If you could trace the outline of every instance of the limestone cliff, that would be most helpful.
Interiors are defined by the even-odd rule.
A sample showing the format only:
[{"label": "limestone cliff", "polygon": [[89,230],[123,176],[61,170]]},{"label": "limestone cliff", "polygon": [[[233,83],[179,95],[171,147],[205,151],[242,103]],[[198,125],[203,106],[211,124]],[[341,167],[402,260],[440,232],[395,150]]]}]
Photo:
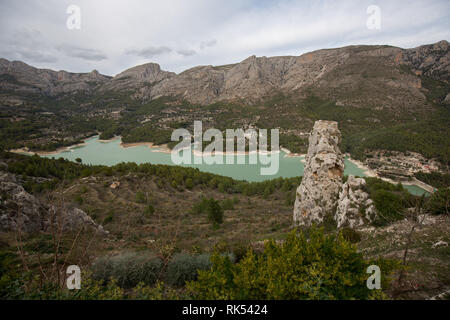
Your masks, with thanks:
[{"label": "limestone cliff", "polygon": [[220,66],[197,66],[177,74],[162,70],[157,63],[149,63],[131,68],[113,77],[104,76],[95,71],[88,73],[73,73],[34,68],[22,62],[0,59],[0,91],[24,93],[39,93],[52,96],[64,93],[72,93],[81,91],[89,93],[115,91],[123,91],[137,99],[146,101],[164,96],[177,97],[182,100],[197,104],[205,105],[221,101],[239,101],[247,104],[259,102],[265,98],[279,94],[299,96],[310,94],[348,106],[378,108],[402,108],[413,109],[422,108],[426,102],[427,89],[422,87],[422,77],[425,76],[448,83],[450,79],[450,52],[447,40],[411,49],[404,49],[388,46],[350,46],[339,48],[319,50],[296,56],[261,57],[251,56],[238,63]]},{"label": "limestone cliff", "polygon": [[339,194],[339,198],[337,204],[337,208],[335,218],[338,228],[343,227],[357,228],[367,223],[373,222],[376,217],[376,210],[369,195],[362,189],[366,182],[363,178],[356,178],[353,176],[349,176],[347,181],[343,185]]},{"label": "limestone cliff", "polygon": [[306,161],[303,179],[297,190],[296,199],[294,207],[294,223],[297,225],[304,225],[309,226],[313,223],[321,223],[327,214],[334,214],[336,203],[342,183],[342,179],[344,170],[344,161],[343,156],[339,148],[341,137],[337,122],[320,120],[315,122],[312,132],[310,132],[308,153],[306,157]]}]

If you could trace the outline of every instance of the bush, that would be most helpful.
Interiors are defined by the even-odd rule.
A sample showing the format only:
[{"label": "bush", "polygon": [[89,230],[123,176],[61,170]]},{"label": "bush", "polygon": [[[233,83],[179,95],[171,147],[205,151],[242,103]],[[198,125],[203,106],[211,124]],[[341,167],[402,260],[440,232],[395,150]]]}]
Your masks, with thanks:
[{"label": "bush", "polygon": [[[196,214],[200,214],[206,212],[208,216],[208,220],[213,223],[214,227],[216,227],[223,222],[223,214],[224,208],[220,205],[219,201],[212,198],[208,199],[202,198],[199,202],[195,203],[192,209],[192,213]],[[230,205],[228,203],[224,206],[229,207]],[[231,200],[231,206],[234,206]]]},{"label": "bush", "polygon": [[107,224],[113,221],[114,217],[114,211],[112,210],[110,210],[105,218],[104,217],[103,224]]},{"label": "bush", "polygon": [[376,221],[373,223],[377,226],[382,226],[397,220],[402,217],[401,210],[405,208],[401,197],[391,192],[384,190],[377,190],[374,194],[373,198],[374,204],[377,210],[378,215]]},{"label": "bush", "polygon": [[224,211],[225,210],[234,210],[234,203],[233,199],[227,199],[223,200],[221,205]]},{"label": "bush", "polygon": [[137,203],[146,203],[147,201],[145,194],[142,192],[140,191],[136,193],[135,199]]},{"label": "bush", "polygon": [[203,254],[195,256],[184,253],[178,253],[171,259],[168,265],[166,275],[166,279],[167,283],[173,286],[184,286],[186,281],[197,280],[198,270],[206,270],[211,267],[210,254]]},{"label": "bush", "polygon": [[193,180],[190,178],[188,178],[185,183],[185,184],[188,189],[192,189],[194,186]]},{"label": "bush", "polygon": [[151,285],[155,283],[162,269],[163,265],[162,260],[150,254],[124,253],[119,255],[111,257],[103,257],[98,259],[92,266],[93,275],[93,279],[96,280],[110,281],[111,279],[115,279],[120,287],[125,288],[130,288],[135,286],[141,282],[147,285]]},{"label": "bush", "polygon": [[195,203],[191,211],[195,214],[200,214],[204,212],[205,212],[207,204],[207,199],[203,198],[201,200]]},{"label": "bush", "polygon": [[341,231],[343,238],[348,241],[352,243],[357,243],[361,241],[361,235],[355,230],[351,228],[345,227],[341,230]]},{"label": "bush", "polygon": [[155,211],[154,206],[152,204],[148,204],[150,205],[147,205],[144,211],[144,214],[147,215],[152,215]]},{"label": "bush", "polygon": [[223,223],[223,209],[220,205],[218,201],[211,198],[211,199],[207,200],[206,208],[208,215],[208,220],[213,223],[214,227],[218,227],[219,224]]},{"label": "bush", "polygon": [[79,194],[78,194],[74,197],[74,201],[79,205],[82,205],[84,201],[83,197]]},{"label": "bush", "polygon": [[442,188],[433,193],[433,194],[429,202],[429,209],[430,213],[435,214],[433,215],[444,214],[449,214],[450,188]]},{"label": "bush", "polygon": [[209,271],[199,271],[198,280],[189,282],[187,287],[196,299],[305,299],[358,299],[381,298],[385,295],[378,290],[372,291],[367,288],[366,281],[369,276],[366,272],[368,265],[377,264],[383,272],[382,283],[382,288],[386,288],[389,280],[389,275],[397,264],[386,260],[366,261],[356,248],[341,236],[325,235],[322,229],[318,230],[313,228],[310,232],[309,242],[302,233],[291,232],[284,243],[278,244],[272,240],[266,243],[264,253],[257,255],[251,251],[237,264],[233,264],[229,257],[215,253],[211,258],[213,266]]}]

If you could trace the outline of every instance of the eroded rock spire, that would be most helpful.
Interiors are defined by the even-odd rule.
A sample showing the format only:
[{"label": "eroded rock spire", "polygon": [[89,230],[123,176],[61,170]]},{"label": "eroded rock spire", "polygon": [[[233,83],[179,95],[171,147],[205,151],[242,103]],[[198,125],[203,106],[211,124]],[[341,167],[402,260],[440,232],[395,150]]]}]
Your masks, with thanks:
[{"label": "eroded rock spire", "polygon": [[301,183],[297,190],[293,216],[295,225],[302,225],[309,226],[313,223],[321,223],[327,214],[334,216],[337,201],[342,183],[342,179],[344,171],[344,161],[343,156],[338,146],[341,140],[341,134],[338,128],[337,122],[320,120],[315,122],[313,129],[309,137],[309,146],[305,166],[304,175]]}]

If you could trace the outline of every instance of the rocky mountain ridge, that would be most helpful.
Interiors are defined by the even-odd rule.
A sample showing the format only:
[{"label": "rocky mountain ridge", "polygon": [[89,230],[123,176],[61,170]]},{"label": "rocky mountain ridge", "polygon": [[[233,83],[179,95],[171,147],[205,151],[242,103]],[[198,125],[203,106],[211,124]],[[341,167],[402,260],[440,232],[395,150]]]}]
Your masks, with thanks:
[{"label": "rocky mountain ridge", "polygon": [[[222,66],[200,66],[189,69],[178,74],[162,70],[157,63],[149,63],[131,68],[113,77],[103,76],[96,71],[81,74],[34,68],[22,62],[0,59],[0,89],[3,91],[39,93],[50,96],[81,91],[92,92],[131,91],[134,99],[150,100],[165,96],[174,96],[190,102],[205,105],[221,101],[241,101],[245,103],[251,103],[279,93],[287,95],[303,95],[310,93],[337,101],[338,103],[357,106],[364,104],[380,108],[398,105],[415,108],[423,104],[425,100],[421,77],[425,76],[448,83],[450,82],[450,54],[448,41],[444,41],[411,49],[405,49],[389,46],[351,46],[333,49],[323,49],[297,56],[261,57],[252,56],[239,63]],[[391,93],[386,97],[386,91]]]}]

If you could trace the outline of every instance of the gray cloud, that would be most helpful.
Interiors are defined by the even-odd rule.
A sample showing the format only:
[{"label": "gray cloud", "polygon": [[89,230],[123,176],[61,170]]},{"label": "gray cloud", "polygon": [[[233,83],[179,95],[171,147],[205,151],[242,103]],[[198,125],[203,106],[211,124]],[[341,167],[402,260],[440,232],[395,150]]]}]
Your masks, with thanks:
[{"label": "gray cloud", "polygon": [[206,41],[202,41],[200,45],[200,48],[203,49],[209,47],[213,47],[217,44],[217,40],[215,39],[211,39],[213,40]]},{"label": "gray cloud", "polygon": [[87,48],[83,48],[64,44],[66,45],[61,45],[57,47],[57,50],[62,52],[71,57],[78,58],[85,60],[92,61],[99,61],[107,59],[107,55],[98,50],[94,49]]},{"label": "gray cloud", "polygon": [[6,38],[3,42],[0,53],[5,55],[14,59],[25,60],[35,63],[54,63],[59,59],[51,52],[51,48],[48,48],[45,38],[39,30],[19,29],[12,32],[11,36]]},{"label": "gray cloud", "polygon": [[18,52],[25,60],[29,60],[34,62],[43,63],[53,63],[59,60],[58,59],[58,58],[52,55],[35,51],[20,51]]},{"label": "gray cloud", "polygon": [[[50,0],[0,1],[0,58],[23,60],[39,68],[63,69],[75,72],[87,72],[95,68],[105,74],[114,75],[130,67],[153,60],[166,70],[179,72],[197,65],[217,65],[233,63],[252,55],[263,56],[298,55],[312,50],[362,44],[384,44],[409,48],[442,40],[450,40],[450,0],[413,0],[409,1],[373,0],[323,0],[319,1],[291,0],[264,1],[258,0],[229,0],[225,1],[185,0],[157,1],[140,0],[124,1],[96,0],[75,0],[81,11],[81,30],[67,30],[66,23],[69,16],[65,11],[72,1]],[[375,3],[381,10],[381,30],[369,30],[366,25],[368,6]]]},{"label": "gray cloud", "polygon": [[192,56],[196,54],[197,52],[194,50],[184,49],[180,49],[182,50],[178,50],[177,53],[183,56]]},{"label": "gray cloud", "polygon": [[126,51],[126,54],[140,56],[140,57],[149,58],[159,55],[172,52],[171,48],[165,46],[161,46],[157,47],[151,46],[152,47],[148,47],[141,49],[131,49]]}]

